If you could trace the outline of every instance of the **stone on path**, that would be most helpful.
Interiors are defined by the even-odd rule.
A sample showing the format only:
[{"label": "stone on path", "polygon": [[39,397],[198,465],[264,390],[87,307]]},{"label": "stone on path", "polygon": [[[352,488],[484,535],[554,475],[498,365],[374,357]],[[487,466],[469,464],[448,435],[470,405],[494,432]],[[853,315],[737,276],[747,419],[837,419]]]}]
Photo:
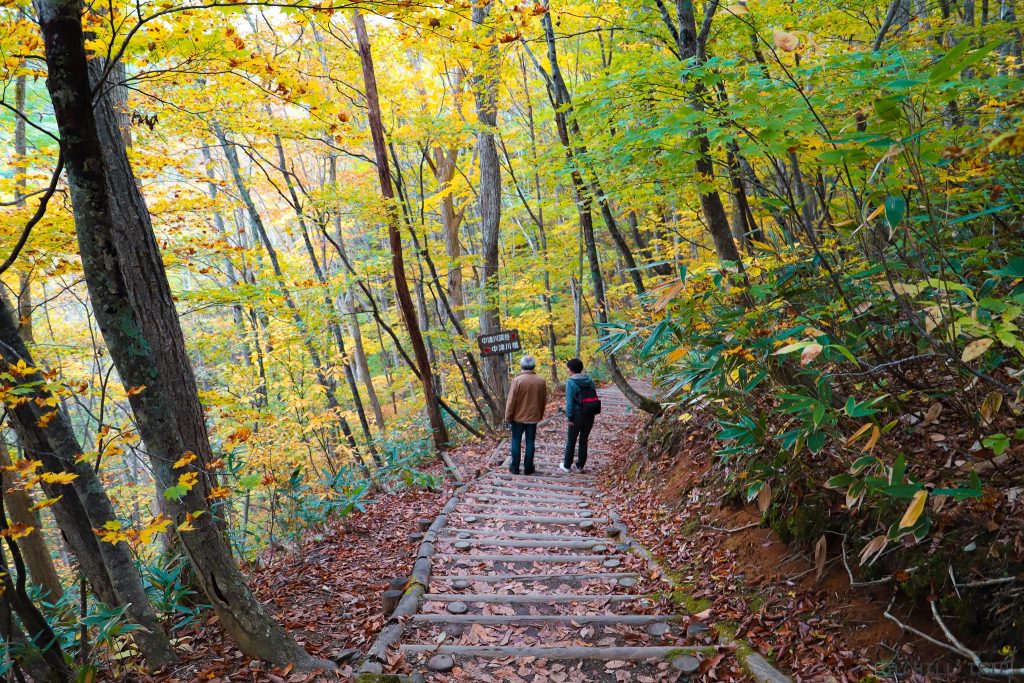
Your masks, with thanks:
[{"label": "stone on path", "polygon": [[468,611],[468,605],[464,602],[459,601],[455,601],[448,604],[446,608],[449,613],[456,615],[466,614]]},{"label": "stone on path", "polygon": [[602,565],[606,568],[615,568],[621,565],[621,561],[613,558],[605,561]]},{"label": "stone on path", "polygon": [[466,590],[471,586],[470,582],[466,580],[461,579],[454,581],[452,585],[454,589],[459,590]]},{"label": "stone on path", "polygon": [[670,628],[667,623],[652,623],[646,627],[646,632],[653,637],[660,638],[665,636],[669,632]]},{"label": "stone on path", "polygon": [[700,664],[699,660],[692,656],[688,655],[681,655],[674,658],[671,663],[673,668],[684,673],[694,673],[698,671]]},{"label": "stone on path", "polygon": [[427,665],[430,670],[443,673],[451,671],[454,667],[454,658],[448,655],[439,654],[434,656],[429,660]]},{"label": "stone on path", "polygon": [[473,523],[477,521],[479,519],[475,516],[473,515],[469,515],[464,517],[464,521],[468,523]]},{"label": "stone on path", "polygon": [[619,585],[623,587],[630,588],[634,586],[638,583],[637,579],[633,577],[624,577],[619,580]]},{"label": "stone on path", "polygon": [[594,528],[594,522],[590,520],[585,520],[579,524],[579,528],[583,530],[588,530]]},{"label": "stone on path", "polygon": [[691,622],[687,627],[686,632],[686,638],[694,638],[694,637],[710,630],[706,623],[699,621]]},{"label": "stone on path", "polygon": [[469,541],[461,540],[454,543],[454,548],[457,550],[467,550],[473,546]]}]

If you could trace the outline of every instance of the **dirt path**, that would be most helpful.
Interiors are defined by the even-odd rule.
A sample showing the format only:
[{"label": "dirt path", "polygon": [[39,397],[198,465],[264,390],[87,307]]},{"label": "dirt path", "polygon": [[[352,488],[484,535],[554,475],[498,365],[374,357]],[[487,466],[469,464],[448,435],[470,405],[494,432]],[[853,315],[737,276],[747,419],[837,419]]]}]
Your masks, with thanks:
[{"label": "dirt path", "polygon": [[606,681],[677,681],[707,669],[706,663],[723,654],[699,616],[689,615],[672,601],[672,587],[655,576],[644,559],[631,551],[614,509],[602,499],[591,476],[607,463],[610,443],[633,409],[614,387],[601,390],[603,409],[593,434],[587,472],[562,473],[557,467],[564,447],[564,417],[555,418],[538,436],[537,474],[515,477],[497,463],[455,494],[427,534],[411,584],[423,583],[420,591],[407,590],[391,633],[385,635],[376,656],[384,671],[407,674],[396,680],[529,682]]}]

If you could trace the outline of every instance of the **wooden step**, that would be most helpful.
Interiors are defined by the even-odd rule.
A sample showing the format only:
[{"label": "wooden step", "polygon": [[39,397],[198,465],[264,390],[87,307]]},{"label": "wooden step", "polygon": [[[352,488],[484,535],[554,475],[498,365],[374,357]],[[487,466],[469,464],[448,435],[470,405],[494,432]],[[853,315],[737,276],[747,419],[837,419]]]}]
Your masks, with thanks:
[{"label": "wooden step", "polygon": [[560,505],[590,505],[593,501],[587,498],[573,497],[531,496],[509,491],[508,489],[483,489],[481,490],[471,490],[464,494],[468,497],[485,497],[492,500],[498,500],[509,503],[534,503]]},{"label": "wooden step", "polygon": [[605,517],[591,517],[587,518],[528,515],[500,514],[463,512],[455,511],[451,514],[459,515],[463,517],[473,516],[479,519],[484,519],[504,521],[514,521],[527,522],[537,524],[555,524],[576,525],[587,522],[591,522],[595,524],[602,523],[608,523],[609,519]]},{"label": "wooden step", "polygon": [[[473,536],[486,536],[496,538],[510,538],[514,539],[583,541],[614,544],[614,539],[610,539],[591,536],[580,536],[572,534],[548,534],[529,532],[510,531],[499,529],[475,529],[452,527],[446,527],[443,531],[455,534],[469,534]],[[445,540],[450,537],[445,536]]]},{"label": "wooden step", "polygon": [[609,559],[608,555],[601,554],[587,555],[574,555],[566,554],[560,555],[518,554],[485,554],[475,555],[455,553],[438,553],[435,557],[460,563],[479,562],[525,563],[574,563],[603,562]]},{"label": "wooden step", "polygon": [[596,603],[610,602],[655,601],[654,596],[646,595],[614,594],[596,595],[586,594],[433,594],[427,594],[423,596],[424,601],[445,602],[484,603],[535,604],[540,604],[598,602]]},{"label": "wooden step", "polygon": [[660,615],[532,615],[482,615],[466,614],[460,615],[438,614],[417,614],[412,617],[414,622],[423,623],[474,623],[486,625],[537,625],[548,623],[631,625],[647,625],[657,623],[666,623],[680,619],[676,617]]},{"label": "wooden step", "polygon": [[580,541],[521,540],[511,539],[488,539],[472,538],[470,539],[444,539],[453,543],[464,543],[474,546],[485,546],[519,548],[557,548],[580,549],[590,549],[597,545],[608,545],[604,542]]},{"label": "wooden step", "polygon": [[560,503],[569,502],[590,502],[594,498],[586,496],[568,495],[555,492],[532,492],[521,488],[482,484],[476,491],[467,492],[471,495],[476,492],[486,493],[488,495],[494,495],[499,494],[508,497],[515,497],[518,499],[526,499],[541,500]]},{"label": "wooden step", "polygon": [[597,494],[602,493],[597,489],[584,486],[578,486],[566,484],[558,484],[535,481],[527,479],[504,479],[499,482],[504,486],[513,487],[523,489],[541,491],[564,492],[570,494]]},{"label": "wooden step", "polygon": [[409,645],[404,644],[399,647],[401,652],[411,654],[442,654],[480,658],[531,658],[553,660],[577,659],[609,661],[613,660],[634,661],[643,661],[653,659],[665,659],[671,656],[695,652],[705,652],[714,648],[694,646],[626,647],[526,647],[504,646],[467,646]]},{"label": "wooden step", "polygon": [[[568,515],[588,513],[592,515],[594,511],[586,508],[571,508],[557,507],[535,506],[534,505],[522,506],[517,505],[514,509],[518,512],[564,514]],[[508,504],[500,505],[485,503],[478,503],[474,501],[462,501],[458,507],[469,507],[474,510],[486,511],[489,510],[508,510],[510,506]]]},{"label": "wooden step", "polygon": [[543,581],[558,580],[567,582],[591,580],[604,580],[617,581],[623,578],[639,578],[639,574],[627,572],[596,572],[594,573],[581,573],[559,574],[552,573],[542,574],[499,574],[465,575],[435,575],[431,577],[431,581],[439,581],[452,582],[461,580],[471,582],[490,583]]},{"label": "wooden step", "polygon": [[496,472],[488,477],[492,480],[515,481],[538,481],[546,483],[555,483],[574,482],[584,484],[593,484],[594,480],[586,475],[562,473],[558,475],[513,475],[506,473]]}]

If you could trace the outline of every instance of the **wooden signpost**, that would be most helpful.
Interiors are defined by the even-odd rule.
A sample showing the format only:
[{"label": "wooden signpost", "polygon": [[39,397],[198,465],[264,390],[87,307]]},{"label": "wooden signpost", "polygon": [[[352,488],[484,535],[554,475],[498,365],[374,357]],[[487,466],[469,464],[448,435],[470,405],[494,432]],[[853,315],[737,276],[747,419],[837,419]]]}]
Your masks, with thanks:
[{"label": "wooden signpost", "polygon": [[522,348],[517,330],[507,330],[491,334],[485,335],[479,335],[477,339],[481,352],[482,357],[500,356],[517,352],[522,350]]}]

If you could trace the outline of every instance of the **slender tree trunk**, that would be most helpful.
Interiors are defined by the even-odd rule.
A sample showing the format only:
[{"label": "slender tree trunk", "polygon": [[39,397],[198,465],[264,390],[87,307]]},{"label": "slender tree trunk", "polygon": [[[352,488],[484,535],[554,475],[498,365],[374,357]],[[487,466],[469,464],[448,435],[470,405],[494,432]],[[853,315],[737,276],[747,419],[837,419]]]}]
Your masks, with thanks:
[{"label": "slender tree trunk", "polygon": [[353,17],[362,67],[368,111],[368,115],[379,179],[388,214],[388,233],[396,295],[412,344],[425,401],[435,447],[440,453],[448,443],[448,432],[441,415],[439,398],[436,394],[426,348],[417,319],[406,276],[400,230],[400,220],[391,179],[388,155],[380,109],[370,44],[362,16],[356,11]]},{"label": "slender tree trunk", "polygon": [[[20,539],[19,544],[32,582],[44,590],[46,601],[55,602],[63,595],[63,590],[48,547],[46,543],[40,518],[38,514],[32,511],[33,501],[29,491],[16,487],[17,483],[13,474],[5,469],[3,476],[3,496],[11,521],[31,527],[37,530]],[[12,464],[6,441],[0,440],[0,467],[9,468]]]},{"label": "slender tree trunk", "polygon": [[354,296],[350,289],[339,296],[339,307],[345,317],[348,331],[353,340],[354,351],[353,356],[357,373],[364,384],[378,430],[385,430],[385,423],[380,402],[376,392],[369,366],[361,329],[354,304]]},{"label": "slender tree trunk", "polygon": [[[26,75],[19,75],[15,82],[15,108],[18,115],[15,116],[15,159],[13,170],[17,177],[15,181],[15,200],[18,207],[25,207],[26,175],[28,170],[26,162],[27,148],[26,126],[25,119]],[[33,342],[32,314],[33,310],[31,286],[31,279],[28,272],[24,271],[19,273],[18,293],[17,298],[21,336],[28,344]]]},{"label": "slender tree trunk", "polygon": [[[198,481],[183,495],[164,496],[163,510],[179,527],[189,521],[194,530],[178,533],[205,594],[224,627],[245,653],[277,663],[311,668],[319,665],[268,615],[249,590],[228,549],[219,524],[209,512],[203,466],[210,450],[202,411],[166,277],[144,203],[132,177],[122,139],[110,141],[111,122],[116,121],[107,98],[97,100],[103,125],[94,117],[81,19],[82,4],[76,0],[38,0],[39,19],[46,50],[47,82],[67,164],[67,176],[83,268],[94,312],[108,349],[125,386],[141,388],[129,398],[142,437],[150,453],[154,479],[162,492],[177,484],[186,473]],[[176,469],[174,463],[191,450],[197,460]],[[140,221],[114,227],[129,214],[129,205]],[[111,185],[126,194],[112,200]],[[158,329],[166,336],[157,339],[151,332]]]},{"label": "slender tree trunk", "polygon": [[[42,673],[42,681],[69,681],[72,674],[59,641],[43,614],[27,595],[25,577],[26,571],[18,543],[13,538],[6,538],[6,550],[10,551],[14,566],[10,567],[7,562],[5,549],[0,544],[0,586],[3,590],[0,596],[1,612],[9,618],[14,611],[29,634],[28,640],[39,655],[34,652],[29,653],[25,660]],[[8,525],[4,511],[0,503],[0,531],[8,531]],[[12,629],[6,629],[9,636],[13,636]]]},{"label": "slender tree trunk", "polygon": [[[497,126],[497,101],[500,60],[497,42],[493,42],[485,51],[480,51],[483,56],[472,81],[480,130],[477,134],[477,152],[480,175],[478,190],[478,204],[482,243],[482,308],[480,318],[480,330],[482,334],[492,334],[501,330],[499,307],[500,290],[499,253],[501,206],[501,183],[500,166],[494,132]],[[483,359],[484,375],[499,407],[504,405],[509,385],[507,360],[505,356],[492,356]],[[473,25],[485,25],[493,3],[475,4],[471,13]],[[497,425],[502,417],[500,409],[493,416],[493,424]]]}]

